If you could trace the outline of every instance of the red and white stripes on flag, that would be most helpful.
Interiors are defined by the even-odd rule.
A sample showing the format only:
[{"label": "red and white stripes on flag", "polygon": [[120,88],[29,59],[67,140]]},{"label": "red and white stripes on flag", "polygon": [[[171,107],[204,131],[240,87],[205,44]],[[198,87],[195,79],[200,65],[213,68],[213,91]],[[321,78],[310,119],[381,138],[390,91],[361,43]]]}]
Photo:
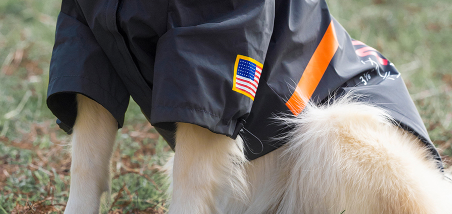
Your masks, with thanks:
[{"label": "red and white stripes on flag", "polygon": [[234,71],[234,81],[233,90],[251,98],[253,101],[257,91],[259,80],[261,76],[262,70],[262,64],[251,58],[246,56],[238,55],[237,58]]}]

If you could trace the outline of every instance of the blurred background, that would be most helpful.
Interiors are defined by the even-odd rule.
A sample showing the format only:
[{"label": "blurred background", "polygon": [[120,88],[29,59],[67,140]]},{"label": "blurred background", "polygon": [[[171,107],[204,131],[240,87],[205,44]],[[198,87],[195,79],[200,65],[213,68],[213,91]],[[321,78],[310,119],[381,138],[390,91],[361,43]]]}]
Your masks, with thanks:
[{"label": "blurred background", "polygon": [[[70,138],[54,124],[55,119],[45,105],[49,64],[54,38],[54,31],[61,0],[0,0],[0,213],[62,213],[68,196],[70,161],[68,142]],[[352,37],[374,47],[394,63],[401,73],[422,117],[431,137],[443,156],[447,170],[451,171],[452,141],[452,1],[446,0],[327,0],[332,14],[348,31]],[[159,171],[170,151],[168,147],[142,115],[136,104],[132,101],[126,115],[125,125],[118,133],[112,168],[113,172],[111,204],[102,208],[102,213],[164,213],[167,206],[165,192],[168,187]]]}]

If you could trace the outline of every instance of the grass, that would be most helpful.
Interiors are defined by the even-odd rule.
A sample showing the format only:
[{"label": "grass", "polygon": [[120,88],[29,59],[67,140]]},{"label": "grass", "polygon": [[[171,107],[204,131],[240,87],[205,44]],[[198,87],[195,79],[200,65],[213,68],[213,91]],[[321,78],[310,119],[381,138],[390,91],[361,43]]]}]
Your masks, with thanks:
[{"label": "grass", "polygon": [[[63,211],[68,196],[70,159],[69,154],[69,137],[55,126],[53,116],[46,107],[45,102],[50,56],[53,44],[55,23],[61,1],[53,0],[42,1],[28,0],[2,0],[0,4],[0,213],[59,213]],[[349,32],[351,36],[378,49],[398,67],[417,106],[433,141],[440,148],[447,165],[451,166],[452,145],[452,69],[452,2],[445,0],[430,1],[420,0],[353,0],[349,1],[327,0],[332,13]],[[118,133],[112,168],[113,172],[111,204],[103,209],[103,213],[163,213],[166,209],[165,191],[167,186],[159,170],[169,152],[169,148],[142,116],[136,104],[132,103],[126,114],[126,124]]]},{"label": "grass", "polygon": [[[443,155],[452,156],[452,151],[451,147],[452,141],[452,80],[452,41],[452,1],[399,0],[377,0],[351,1],[329,0],[328,2],[332,13],[350,34],[354,38],[360,40],[377,49],[395,64],[402,75],[433,142],[441,149]],[[446,165],[450,166],[451,162],[450,158],[445,156]]]},{"label": "grass", "polygon": [[[48,79],[49,64],[54,38],[54,29],[61,1],[53,0],[44,1],[24,0],[8,0],[0,2],[0,192],[0,214],[7,213],[62,213],[68,197],[70,160],[68,143],[70,138],[57,128],[54,122],[55,118],[47,108],[45,102]],[[136,104],[133,102],[127,113],[126,125],[118,132],[117,147],[113,156],[113,172],[111,205],[103,209],[103,213],[164,213],[166,201],[165,192],[167,186],[161,174],[157,172],[169,153],[166,144],[145,120]]]}]

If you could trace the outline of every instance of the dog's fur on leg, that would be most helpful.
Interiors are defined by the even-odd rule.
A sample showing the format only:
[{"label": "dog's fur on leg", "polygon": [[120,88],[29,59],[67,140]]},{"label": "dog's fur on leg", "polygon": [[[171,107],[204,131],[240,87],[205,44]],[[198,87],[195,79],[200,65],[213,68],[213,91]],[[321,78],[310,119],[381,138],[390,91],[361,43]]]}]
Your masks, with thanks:
[{"label": "dog's fur on leg", "polygon": [[246,162],[243,150],[243,144],[240,138],[233,140],[223,135],[215,134],[204,128],[192,124],[178,123],[176,135],[176,144],[172,177],[173,181],[172,185],[173,191],[169,212],[173,214],[185,214],[219,213],[216,199],[219,195],[224,194],[223,190],[235,190],[232,195],[245,201],[248,194],[247,187],[243,166]]},{"label": "dog's fur on leg", "polygon": [[112,115],[104,108],[96,102],[82,95],[77,94],[78,112],[74,128],[72,139],[71,182],[69,200],[65,212],[66,214],[79,213],[87,213],[85,214],[99,213],[100,201],[101,195],[105,192],[109,192],[110,174],[110,161],[112,154],[116,134],[118,126],[116,121]]}]

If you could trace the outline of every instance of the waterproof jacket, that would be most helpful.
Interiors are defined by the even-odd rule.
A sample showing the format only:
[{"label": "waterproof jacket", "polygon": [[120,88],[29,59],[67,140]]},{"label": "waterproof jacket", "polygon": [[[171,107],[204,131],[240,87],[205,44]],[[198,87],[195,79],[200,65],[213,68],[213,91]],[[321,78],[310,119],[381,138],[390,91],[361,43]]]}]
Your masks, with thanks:
[{"label": "waterproof jacket", "polygon": [[87,0],[63,0],[61,11],[58,18],[55,43],[51,61],[47,103],[52,112],[59,118],[62,127],[69,131],[73,127],[77,113],[75,94],[80,92],[104,106],[118,120],[118,127],[122,127],[130,96],[137,102],[143,113],[174,149],[175,122],[191,123],[207,128],[213,132],[235,138],[239,133],[245,141],[246,157],[251,160],[266,154],[281,146],[284,142],[276,138],[292,128],[274,121],[275,116],[283,114],[299,115],[305,105],[304,98],[308,98],[319,105],[333,94],[339,96],[352,90],[363,99],[384,109],[396,120],[397,124],[419,137],[431,150],[436,159],[440,160],[399,73],[394,65],[374,49],[359,41],[353,40],[338,22],[331,16],[325,0]]}]

